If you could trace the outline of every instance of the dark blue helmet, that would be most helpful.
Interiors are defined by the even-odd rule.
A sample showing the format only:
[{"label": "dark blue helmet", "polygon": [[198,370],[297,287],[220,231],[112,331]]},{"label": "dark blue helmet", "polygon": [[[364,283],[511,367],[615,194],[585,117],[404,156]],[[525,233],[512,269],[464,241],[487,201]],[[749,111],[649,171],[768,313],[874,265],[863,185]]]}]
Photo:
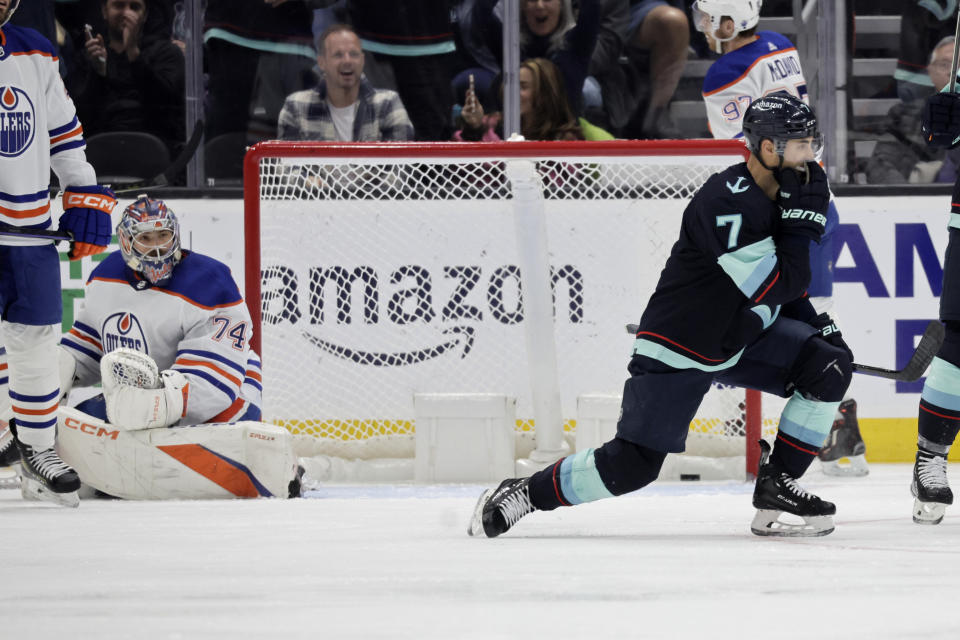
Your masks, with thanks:
[{"label": "dark blue helmet", "polygon": [[774,144],[778,155],[782,156],[788,140],[809,137],[813,137],[813,150],[818,156],[823,143],[815,114],[811,107],[796,97],[783,93],[766,96],[753,101],[744,115],[742,130],[749,149],[755,154],[759,154],[762,141],[769,138]]}]

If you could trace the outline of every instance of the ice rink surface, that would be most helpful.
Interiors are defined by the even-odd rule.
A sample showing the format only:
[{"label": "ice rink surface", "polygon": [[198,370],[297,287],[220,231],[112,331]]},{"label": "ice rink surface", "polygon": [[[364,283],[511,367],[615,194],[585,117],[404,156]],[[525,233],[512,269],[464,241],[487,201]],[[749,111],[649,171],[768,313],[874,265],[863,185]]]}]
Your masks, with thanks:
[{"label": "ice rink surface", "polygon": [[[960,596],[960,504],[937,526],[916,526],[911,520],[910,465],[873,465],[867,478],[836,480],[811,471],[802,484],[838,504],[837,530],[827,537],[804,539],[760,538],[749,533],[751,485],[739,483],[657,483],[634,495],[527,517],[501,539],[470,539],[464,532],[480,486],[329,486],[310,492],[307,499],[206,502],[158,502],[84,501],[77,511],[21,501],[17,490],[0,490],[0,530],[6,543],[0,570],[0,638],[54,639],[173,638],[483,638],[778,638],[960,638],[960,621],[954,609]],[[952,478],[960,478],[960,465],[951,465]]]}]

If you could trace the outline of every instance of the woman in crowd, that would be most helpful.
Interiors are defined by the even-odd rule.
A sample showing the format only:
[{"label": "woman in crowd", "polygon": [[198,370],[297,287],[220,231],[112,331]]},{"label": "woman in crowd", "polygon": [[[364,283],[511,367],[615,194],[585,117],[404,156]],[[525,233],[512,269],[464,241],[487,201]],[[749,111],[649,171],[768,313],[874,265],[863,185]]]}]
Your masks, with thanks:
[{"label": "woman in crowd", "polygon": [[[521,63],[519,71],[520,105],[520,133],[528,140],[557,140],[612,139],[610,134],[580,118],[575,117],[567,99],[563,79],[556,65],[546,58],[534,58]],[[494,141],[503,139],[502,112],[486,114],[471,85],[466,92],[464,104],[460,114],[462,128],[454,134],[454,139],[460,141]]]}]

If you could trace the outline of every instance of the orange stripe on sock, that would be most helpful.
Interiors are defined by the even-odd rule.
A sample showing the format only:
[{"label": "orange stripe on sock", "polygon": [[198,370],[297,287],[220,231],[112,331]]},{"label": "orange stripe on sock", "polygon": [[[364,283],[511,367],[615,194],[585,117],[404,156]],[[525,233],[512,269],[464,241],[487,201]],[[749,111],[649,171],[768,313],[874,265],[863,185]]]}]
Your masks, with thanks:
[{"label": "orange stripe on sock", "polygon": [[45,409],[25,409],[15,405],[12,407],[14,412],[24,415],[30,415],[37,416],[50,414],[56,412],[58,409],[58,403]]},{"label": "orange stripe on sock", "polygon": [[185,444],[183,445],[174,445],[158,446],[159,449],[194,471],[208,479],[237,497],[253,498],[259,496],[259,492],[247,474],[242,470],[197,444]]}]

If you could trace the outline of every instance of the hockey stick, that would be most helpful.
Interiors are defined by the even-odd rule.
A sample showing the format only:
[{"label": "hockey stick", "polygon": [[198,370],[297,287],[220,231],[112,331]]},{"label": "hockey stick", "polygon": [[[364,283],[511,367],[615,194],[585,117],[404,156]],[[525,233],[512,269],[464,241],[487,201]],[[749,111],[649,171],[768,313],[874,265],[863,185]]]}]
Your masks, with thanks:
[{"label": "hockey stick", "polygon": [[960,12],[958,12],[957,22],[955,34],[955,39],[951,70],[950,80],[948,92],[955,92],[956,79],[958,64],[958,56],[960,56]]},{"label": "hockey stick", "polygon": [[[923,375],[935,356],[944,340],[945,330],[943,325],[938,321],[931,321],[928,325],[907,365],[898,371],[856,363],[852,363],[854,372],[862,374],[905,382],[915,382]],[[629,324],[625,326],[628,333],[635,335],[639,328],[637,324]]]},{"label": "hockey stick", "polygon": [[907,365],[899,370],[891,370],[854,363],[853,367],[855,372],[863,374],[906,382],[915,382],[923,375],[935,356],[944,340],[945,330],[943,325],[938,321],[931,321],[928,325]]},{"label": "hockey stick", "polygon": [[72,241],[73,237],[68,231],[56,229],[36,229],[0,226],[0,236],[6,236],[60,241]]},{"label": "hockey stick", "polygon": [[[194,155],[203,136],[204,124],[203,120],[198,120],[195,125],[194,130],[190,138],[175,160],[160,174],[148,180],[117,185],[112,188],[115,194],[119,194],[166,186],[186,165]],[[7,226],[0,226],[0,236],[5,236],[62,241],[72,241],[73,237],[68,231],[53,229],[32,229]]]},{"label": "hockey stick", "polygon": [[186,166],[194,155],[202,139],[205,126],[202,119],[196,122],[192,135],[174,161],[160,174],[150,179],[142,181],[113,185],[109,186],[115,194],[119,194],[140,191],[151,188],[167,186]]}]

